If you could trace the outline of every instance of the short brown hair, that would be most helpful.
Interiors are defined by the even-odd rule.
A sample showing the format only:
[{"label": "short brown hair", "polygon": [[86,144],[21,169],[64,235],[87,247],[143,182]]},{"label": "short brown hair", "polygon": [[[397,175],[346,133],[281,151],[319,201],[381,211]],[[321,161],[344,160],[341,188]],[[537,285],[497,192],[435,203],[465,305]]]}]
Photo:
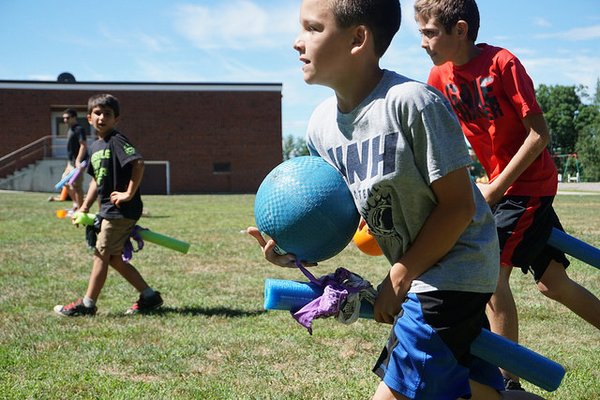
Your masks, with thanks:
[{"label": "short brown hair", "polygon": [[333,14],[339,27],[346,28],[356,25],[365,25],[373,33],[375,52],[378,57],[382,57],[389,46],[401,23],[401,10],[399,0],[330,0],[330,6]]},{"label": "short brown hair", "polygon": [[450,33],[459,20],[464,20],[468,25],[468,38],[474,42],[476,41],[480,24],[480,17],[477,4],[475,0],[416,0],[414,7],[416,17],[422,17],[427,19],[432,18],[436,18],[442,25],[446,31],[446,33]]},{"label": "short brown hair", "polygon": [[120,107],[119,100],[114,96],[110,94],[98,94],[90,97],[88,101],[88,114],[92,114],[91,113],[94,107],[101,106],[111,108],[116,118],[120,115]]}]

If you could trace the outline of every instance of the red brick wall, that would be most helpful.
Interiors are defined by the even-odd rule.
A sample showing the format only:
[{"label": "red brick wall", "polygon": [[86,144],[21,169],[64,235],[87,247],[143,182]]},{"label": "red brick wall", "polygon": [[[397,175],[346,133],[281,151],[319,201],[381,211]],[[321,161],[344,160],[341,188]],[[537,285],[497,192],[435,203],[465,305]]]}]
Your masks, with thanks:
[{"label": "red brick wall", "polygon": [[[90,95],[108,92],[118,97],[121,104],[121,117],[118,127],[133,143],[147,160],[170,161],[171,193],[255,192],[265,175],[282,160],[281,137],[281,90],[267,91],[231,91],[119,90],[118,85],[112,90],[106,89],[106,83],[101,90],[77,90],[73,83],[73,89],[19,90],[0,88],[0,157],[51,133],[50,115],[52,111],[62,111],[66,106],[85,105]],[[213,163],[231,163],[230,172],[213,173]]]}]

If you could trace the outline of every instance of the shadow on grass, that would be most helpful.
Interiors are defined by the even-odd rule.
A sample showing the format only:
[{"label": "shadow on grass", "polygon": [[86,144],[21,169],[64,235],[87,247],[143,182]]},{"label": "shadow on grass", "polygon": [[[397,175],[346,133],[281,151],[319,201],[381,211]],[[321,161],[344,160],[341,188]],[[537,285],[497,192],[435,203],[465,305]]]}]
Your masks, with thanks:
[{"label": "shadow on grass", "polygon": [[143,215],[139,218],[150,219],[164,219],[171,218],[171,216],[169,215],[163,215],[145,214],[141,214]]},{"label": "shadow on grass", "polygon": [[208,316],[206,317],[219,316],[229,318],[247,317],[258,316],[267,312],[264,310],[247,310],[233,309],[225,307],[180,307],[182,308],[174,307],[163,307],[153,312],[157,315],[175,313],[183,315],[200,316]]},{"label": "shadow on grass", "polygon": [[[233,309],[225,307],[161,307],[160,309],[143,314],[146,316],[160,316],[172,314],[195,316],[213,317],[215,316],[220,317],[231,318],[250,317],[259,316],[267,312],[264,310],[247,310]],[[131,316],[120,314],[119,315],[115,314],[110,316],[115,317],[122,317],[131,318]]]}]

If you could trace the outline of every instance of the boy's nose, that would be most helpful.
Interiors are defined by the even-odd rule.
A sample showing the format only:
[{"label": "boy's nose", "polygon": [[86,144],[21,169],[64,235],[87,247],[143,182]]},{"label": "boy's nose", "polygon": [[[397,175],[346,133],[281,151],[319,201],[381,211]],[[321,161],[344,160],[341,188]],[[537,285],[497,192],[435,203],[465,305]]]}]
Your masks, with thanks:
[{"label": "boy's nose", "polygon": [[297,52],[302,52],[303,46],[303,40],[302,42],[299,35],[295,40],[294,39],[293,46],[294,50],[299,51]]}]

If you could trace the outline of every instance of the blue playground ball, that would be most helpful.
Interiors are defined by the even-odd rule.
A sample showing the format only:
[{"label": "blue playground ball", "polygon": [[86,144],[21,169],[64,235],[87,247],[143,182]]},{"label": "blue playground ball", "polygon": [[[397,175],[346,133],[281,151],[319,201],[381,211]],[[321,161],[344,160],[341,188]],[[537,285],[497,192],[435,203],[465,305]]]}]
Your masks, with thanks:
[{"label": "blue playground ball", "polygon": [[312,156],[303,156],[290,159],[275,167],[265,178],[257,191],[254,208],[255,219],[259,229],[276,241],[278,250],[294,254],[299,260],[309,262],[319,262],[333,257],[346,247],[356,231],[359,221],[359,215],[355,207],[352,196],[339,171],[320,157]]}]

